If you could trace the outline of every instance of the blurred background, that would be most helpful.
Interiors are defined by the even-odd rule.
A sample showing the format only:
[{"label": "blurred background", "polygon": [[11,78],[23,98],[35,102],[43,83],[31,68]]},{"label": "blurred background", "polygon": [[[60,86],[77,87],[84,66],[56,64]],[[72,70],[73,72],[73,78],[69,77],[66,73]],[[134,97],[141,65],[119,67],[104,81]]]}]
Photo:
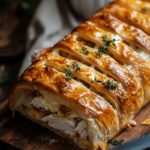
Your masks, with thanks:
[{"label": "blurred background", "polygon": [[[102,7],[113,0],[0,0],[0,106],[8,99],[11,89],[17,78],[31,63],[31,55],[33,55],[35,50],[38,50],[43,47],[47,47],[52,46],[60,40],[66,35],[70,33],[72,29],[88,19]],[[0,150],[5,150],[16,149],[9,145],[4,143],[0,141]]]},{"label": "blurred background", "polygon": [[33,17],[34,14],[36,9],[40,2],[40,0],[32,0],[28,1],[24,0],[1,0],[0,3],[0,103],[4,102],[8,97],[10,92],[11,87],[14,82],[16,79],[23,59],[25,54],[26,36],[26,32],[30,22]]}]

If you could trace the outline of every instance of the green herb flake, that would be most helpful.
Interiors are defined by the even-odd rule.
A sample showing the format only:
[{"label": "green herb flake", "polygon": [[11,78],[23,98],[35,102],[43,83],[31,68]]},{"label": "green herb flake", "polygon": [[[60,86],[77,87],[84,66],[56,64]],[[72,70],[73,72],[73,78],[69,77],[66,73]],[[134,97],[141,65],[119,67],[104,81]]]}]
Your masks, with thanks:
[{"label": "green herb flake", "polygon": [[73,69],[71,68],[75,69],[76,72],[80,70],[80,68],[77,63],[78,62],[73,62],[72,66],[70,65],[66,65],[67,68],[65,68],[65,73],[67,77],[67,80],[71,80],[72,78],[71,79],[72,73],[71,69]]},{"label": "green herb flake", "polygon": [[102,53],[105,53],[109,51],[110,47],[109,45],[112,44],[115,48],[116,46],[115,41],[118,41],[114,39],[110,40],[109,41],[108,36],[104,35],[100,38],[102,38],[102,40],[106,42],[105,45],[105,46],[98,48],[98,53],[99,57],[100,57]]},{"label": "green herb flake", "polygon": [[112,80],[111,82],[109,78],[107,82],[106,82],[108,87],[112,90],[115,90],[117,87],[117,83],[114,83]]},{"label": "green herb flake", "polygon": [[110,47],[105,45],[106,46],[104,46],[100,48],[98,48],[98,52],[103,53],[109,52],[107,51],[111,48]]},{"label": "green herb flake", "polygon": [[124,140],[119,141],[117,140],[113,140],[115,141],[110,141],[108,142],[114,145],[121,145],[123,141]]},{"label": "green herb flake", "polygon": [[147,11],[149,8],[145,6],[143,8],[144,11]]},{"label": "green herb flake", "polygon": [[103,41],[107,41],[108,40],[108,36],[104,35],[101,37]]},{"label": "green herb flake", "polygon": [[91,84],[95,82],[100,83],[102,83],[102,85],[106,85],[105,84],[104,80],[99,80],[95,78],[94,79],[91,83]]},{"label": "green herb flake", "polygon": [[90,53],[92,53],[88,51],[86,47],[81,47],[81,50],[87,55]]},{"label": "green herb flake", "polygon": [[71,80],[72,73],[71,68],[71,66],[70,65],[66,65],[67,68],[65,68],[65,73],[67,77],[67,80]]},{"label": "green herb flake", "polygon": [[101,53],[103,52],[99,51],[97,53],[99,57],[103,54]]},{"label": "green herb flake", "polygon": [[73,70],[74,68],[76,72],[80,70],[80,68],[77,64],[77,62],[73,62],[72,66],[73,64]]},{"label": "green herb flake", "polygon": [[104,80],[99,80],[95,78],[94,79],[91,83],[91,84],[95,82],[100,83],[102,83],[102,85],[106,85],[108,87],[112,90],[115,90],[117,87],[117,83],[115,83],[109,79],[108,80],[107,82],[104,82]]}]

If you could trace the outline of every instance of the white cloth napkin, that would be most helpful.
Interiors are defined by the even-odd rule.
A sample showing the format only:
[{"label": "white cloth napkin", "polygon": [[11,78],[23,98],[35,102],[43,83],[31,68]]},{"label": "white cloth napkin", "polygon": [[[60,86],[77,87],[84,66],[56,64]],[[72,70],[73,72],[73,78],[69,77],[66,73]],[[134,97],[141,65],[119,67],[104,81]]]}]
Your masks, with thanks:
[{"label": "white cloth napkin", "polygon": [[24,60],[20,69],[19,75],[23,73],[23,72],[31,63],[31,55],[33,55],[35,50],[40,49],[44,47],[47,47],[52,46],[60,40],[66,35],[70,33],[72,29],[79,25],[81,23],[85,21],[93,15],[99,9],[108,3],[112,1],[113,0],[42,0],[38,8],[37,9],[35,14],[29,26],[27,33],[26,51]]}]

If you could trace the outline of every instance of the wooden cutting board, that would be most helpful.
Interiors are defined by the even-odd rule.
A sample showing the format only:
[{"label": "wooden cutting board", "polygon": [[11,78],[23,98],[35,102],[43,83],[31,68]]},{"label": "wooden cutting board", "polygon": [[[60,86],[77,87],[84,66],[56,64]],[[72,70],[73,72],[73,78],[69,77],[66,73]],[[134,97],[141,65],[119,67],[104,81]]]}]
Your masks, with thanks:
[{"label": "wooden cutting board", "polygon": [[[12,116],[12,112],[9,110],[5,112],[8,107],[7,102],[4,103],[4,104],[0,106],[0,114],[5,113],[0,119],[0,138],[3,142],[11,144],[11,145],[20,149],[29,150],[79,150],[79,148],[72,143],[68,141],[63,139],[51,131],[48,130],[35,123],[34,123],[22,116],[17,112],[16,111],[14,119]],[[126,142],[147,135],[145,134],[150,134],[150,125],[144,125],[140,124],[149,116],[150,116],[150,103],[142,109],[136,116],[135,119],[137,123],[138,124],[134,127],[125,129],[117,136],[112,140],[118,139],[117,140],[119,141],[124,140],[124,142]],[[108,144],[109,148],[114,146],[112,144]]]}]

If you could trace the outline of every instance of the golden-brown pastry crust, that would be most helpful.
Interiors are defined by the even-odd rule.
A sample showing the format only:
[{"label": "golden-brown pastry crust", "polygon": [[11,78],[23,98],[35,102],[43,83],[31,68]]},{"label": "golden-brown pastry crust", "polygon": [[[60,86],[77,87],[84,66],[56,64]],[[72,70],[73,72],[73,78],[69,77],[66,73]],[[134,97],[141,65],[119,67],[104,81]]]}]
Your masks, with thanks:
[{"label": "golden-brown pastry crust", "polygon": [[124,23],[111,15],[106,13],[99,13],[97,14],[88,21],[90,21],[94,23],[98,26],[106,29],[107,30],[118,34],[128,42],[130,43],[134,43],[137,46],[139,46],[148,53],[150,53],[150,37],[141,30],[132,26],[128,24]]},{"label": "golden-brown pastry crust", "polygon": [[141,29],[148,34],[150,34],[150,16],[141,13],[133,10],[124,8],[118,5],[112,4],[113,5],[109,5],[100,10],[100,11],[104,13],[108,13],[112,15],[120,20]]},{"label": "golden-brown pastry crust", "polygon": [[138,11],[142,13],[144,13],[150,15],[150,8],[149,10],[150,6],[150,3],[139,0],[131,0],[133,1],[129,0],[115,0],[113,3],[121,6],[125,8],[131,9],[137,11]]},{"label": "golden-brown pastry crust", "polygon": [[143,84],[146,86],[144,86],[145,90],[145,101],[149,102],[149,97],[150,97],[149,93],[150,85],[150,68],[149,57],[147,63],[147,59],[144,59],[136,52],[127,45],[123,43],[125,41],[126,41],[130,44],[133,44],[138,47],[138,46],[149,55],[150,53],[150,37],[141,30],[139,29],[122,22],[109,14],[98,13],[89,20],[89,21],[93,23],[97,26],[105,29],[112,32],[113,33],[120,35],[123,39],[123,42],[120,42],[117,46],[117,49],[114,49],[114,51],[109,51],[112,52],[116,57],[118,54],[118,58],[122,61],[127,63],[128,62],[132,64],[138,71],[141,76]]},{"label": "golden-brown pastry crust", "polygon": [[[46,123],[41,121],[46,113],[40,113],[40,107],[35,109],[39,111],[34,111],[33,103],[31,104],[35,96],[35,91],[44,96],[40,100],[37,93],[37,102],[44,101],[40,103],[44,105],[46,97],[49,97],[46,104],[53,102],[55,103],[54,97],[56,97],[56,102],[59,103],[59,107],[63,104],[73,111],[73,112],[87,123],[86,133],[88,133],[88,137],[85,141],[80,139],[78,135],[71,136],[75,143],[84,149],[88,148],[94,150],[98,149],[99,147],[104,150],[107,146],[107,141],[111,139],[126,127],[135,124],[133,119],[142,107],[150,101],[150,35],[149,37],[150,31],[149,24],[150,16],[146,15],[141,8],[141,4],[150,6],[150,3],[134,1],[129,5],[129,0],[118,0],[113,3],[103,8],[86,22],[81,24],[68,35],[51,48],[43,48],[32,57],[32,63],[19,78],[11,93],[9,100],[9,105],[12,110],[17,110],[42,125]],[[65,71],[67,65],[72,66],[74,62],[81,68],[77,71],[73,68],[70,69],[72,73],[71,80],[68,80]],[[105,46],[106,42],[102,37],[106,36],[108,41],[114,41],[109,43],[109,48],[107,52],[101,52],[100,57],[98,54],[98,49]],[[106,82],[110,81],[118,85],[116,88],[112,90],[106,83],[105,85],[100,82],[94,82],[95,79]],[[81,48],[84,47],[89,52],[87,53]],[[53,108],[49,111],[54,115]],[[135,8],[131,7],[135,4]],[[149,9],[146,13],[149,14]]]}]

